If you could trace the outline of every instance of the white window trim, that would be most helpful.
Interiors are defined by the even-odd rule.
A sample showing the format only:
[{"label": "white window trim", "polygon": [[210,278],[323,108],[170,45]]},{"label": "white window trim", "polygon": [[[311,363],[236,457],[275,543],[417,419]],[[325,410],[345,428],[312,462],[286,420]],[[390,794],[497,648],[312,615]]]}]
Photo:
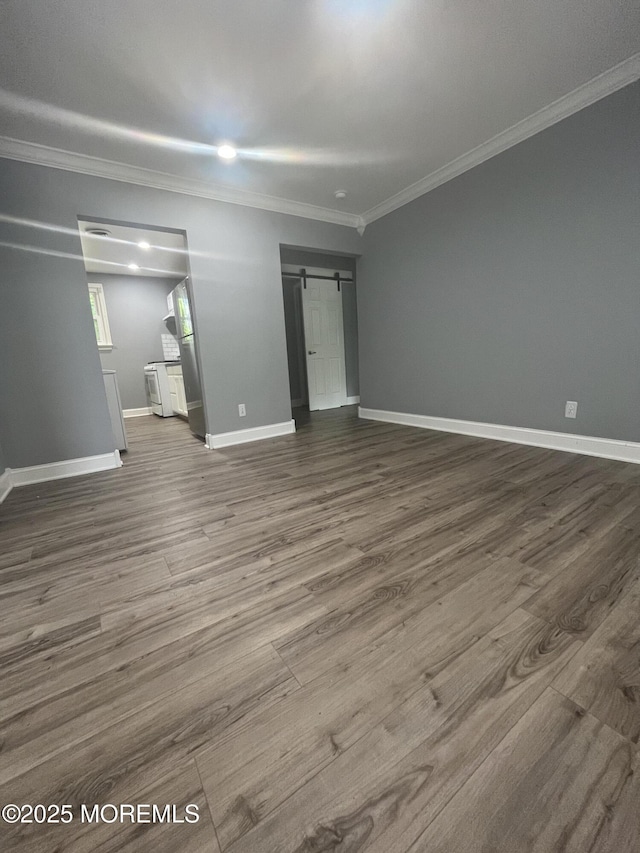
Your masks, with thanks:
[{"label": "white window trim", "polygon": [[93,293],[98,312],[98,325],[101,326],[101,336],[97,340],[99,351],[111,351],[113,347],[103,286],[101,283],[88,283],[89,293]]}]

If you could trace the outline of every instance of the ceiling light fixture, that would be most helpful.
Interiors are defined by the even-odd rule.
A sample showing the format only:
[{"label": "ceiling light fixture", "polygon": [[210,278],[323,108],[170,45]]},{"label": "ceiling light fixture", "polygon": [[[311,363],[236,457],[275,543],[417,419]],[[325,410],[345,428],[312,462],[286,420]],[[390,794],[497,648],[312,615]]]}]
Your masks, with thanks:
[{"label": "ceiling light fixture", "polygon": [[336,190],[334,194],[336,199],[342,200],[342,199],[346,198],[347,193],[343,190]]},{"label": "ceiling light fixture", "polygon": [[110,231],[106,229],[98,227],[90,227],[85,229],[85,233],[92,236],[102,237],[106,237],[110,235]]},{"label": "ceiling light fixture", "polygon": [[149,242],[145,240],[143,240],[138,242],[138,245],[141,249],[146,250],[150,249],[150,247],[151,247]]},{"label": "ceiling light fixture", "polygon": [[217,151],[218,156],[223,159],[228,160],[232,160],[236,158],[237,154],[237,150],[232,145],[226,144],[218,146]]},{"label": "ceiling light fixture", "polygon": [[139,270],[140,268],[138,264],[134,263],[129,263],[128,266],[129,269],[134,270]]}]

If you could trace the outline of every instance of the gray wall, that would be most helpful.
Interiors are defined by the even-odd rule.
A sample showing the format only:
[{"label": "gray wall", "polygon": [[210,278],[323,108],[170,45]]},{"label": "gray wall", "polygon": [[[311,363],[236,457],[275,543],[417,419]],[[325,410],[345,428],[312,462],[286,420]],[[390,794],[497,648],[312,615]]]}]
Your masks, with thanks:
[{"label": "gray wall", "polygon": [[100,352],[100,358],[103,368],[116,371],[122,406],[126,409],[146,407],[148,403],[146,397],[143,368],[150,361],[164,361],[161,334],[169,334],[162,320],[167,313],[167,295],[181,279],[95,274],[87,274],[87,281],[101,283],[103,287],[113,347],[110,352]]},{"label": "gray wall", "polygon": [[[280,268],[279,244],[315,247],[340,254],[360,252],[361,240],[355,229],[6,160],[0,160],[0,213],[48,223],[62,230],[40,230],[16,224],[0,224],[0,257],[2,308],[0,312],[0,351],[11,370],[0,371],[0,433],[8,466],[19,467],[108,452],[114,447],[86,288],[86,278],[77,228],[77,215],[183,230],[187,233],[208,431],[216,433],[285,421],[291,418]],[[245,402],[248,416],[239,420],[237,403]],[[12,247],[30,245],[35,251]]]},{"label": "gray wall", "polygon": [[[634,84],[479,166],[367,227],[359,273],[360,366],[362,406],[367,407],[639,441],[640,433],[640,84]],[[564,419],[565,400],[578,400],[578,419]]]},{"label": "gray wall", "polygon": [[[316,267],[325,268],[331,271],[340,270],[349,270],[354,280],[353,284],[343,284],[342,289],[344,337],[345,343],[345,367],[347,390],[347,396],[355,396],[359,395],[360,382],[359,377],[359,350],[356,275],[356,257],[339,256],[289,247],[281,247],[281,259],[283,264],[292,264],[303,268],[310,267]],[[306,381],[306,376],[297,378],[296,382]],[[292,399],[296,397],[292,387]],[[306,392],[298,396],[306,396]]]},{"label": "gray wall", "polygon": [[6,465],[2,448],[0,445],[0,474],[1,474],[5,471],[7,466]]}]

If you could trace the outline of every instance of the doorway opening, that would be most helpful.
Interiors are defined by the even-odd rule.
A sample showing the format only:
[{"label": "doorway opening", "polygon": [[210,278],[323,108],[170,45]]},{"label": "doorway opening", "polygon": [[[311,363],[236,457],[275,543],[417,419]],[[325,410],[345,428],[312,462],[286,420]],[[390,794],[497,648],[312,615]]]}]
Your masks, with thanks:
[{"label": "doorway opening", "polygon": [[315,411],[338,408],[359,403],[358,341],[355,258],[324,254],[282,247],[281,252],[281,268],[291,403],[294,417],[300,414],[300,410]]},{"label": "doorway opening", "polygon": [[87,278],[87,297],[90,303],[116,449],[129,450],[131,438],[137,446],[142,441],[157,441],[170,430],[175,440],[186,441],[205,438],[206,429],[190,287],[189,259],[185,231],[79,216],[78,223]]}]

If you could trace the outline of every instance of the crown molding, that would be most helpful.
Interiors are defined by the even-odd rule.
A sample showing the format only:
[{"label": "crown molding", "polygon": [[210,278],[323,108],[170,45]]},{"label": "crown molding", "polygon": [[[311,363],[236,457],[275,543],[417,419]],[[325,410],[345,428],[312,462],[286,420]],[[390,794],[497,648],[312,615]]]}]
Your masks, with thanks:
[{"label": "crown molding", "polygon": [[476,166],[609,95],[640,78],[640,52],[632,56],[490,139],[397,193],[362,214],[361,221],[368,224],[401,207]]},{"label": "crown molding", "polygon": [[137,185],[271,211],[355,228],[361,223],[358,215],[259,193],[207,183],[198,179],[185,177],[64,150],[40,144],[0,136],[0,157]]}]

